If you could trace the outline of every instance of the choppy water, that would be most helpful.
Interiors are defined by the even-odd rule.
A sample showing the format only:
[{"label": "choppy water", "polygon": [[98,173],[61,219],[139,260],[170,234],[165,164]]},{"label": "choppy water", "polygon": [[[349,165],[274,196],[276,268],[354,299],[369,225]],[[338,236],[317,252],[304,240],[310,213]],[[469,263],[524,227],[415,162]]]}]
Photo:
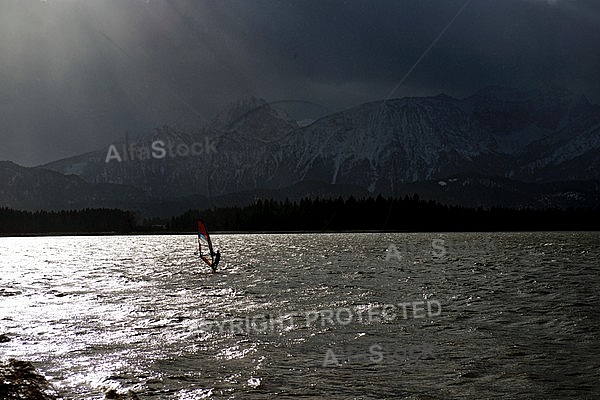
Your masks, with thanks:
[{"label": "choppy water", "polygon": [[[600,397],[600,319],[598,315],[600,280],[599,233],[496,233],[489,236],[496,247],[474,252],[451,252],[440,258],[427,257],[422,251],[386,260],[386,249],[392,242],[400,249],[403,243],[430,246],[433,238],[475,242],[483,234],[350,234],[214,235],[215,248],[221,248],[223,270],[213,276],[194,256],[195,236],[139,236],[0,238],[0,331],[13,339],[0,345],[0,359],[11,357],[32,361],[67,398],[101,399],[108,388],[132,389],[143,399],[257,398],[356,398],[461,399],[568,398],[591,399]],[[382,306],[416,301],[419,319],[409,305],[406,320],[398,306],[396,318],[383,318]],[[253,325],[231,327],[231,322],[249,321],[270,321],[265,330]],[[439,301],[441,313],[428,316],[424,301]],[[342,357],[349,345],[368,356]],[[339,319],[316,318],[318,311],[331,310]],[[426,345],[430,352],[420,359],[416,349]],[[370,352],[376,344],[381,356]]]}]

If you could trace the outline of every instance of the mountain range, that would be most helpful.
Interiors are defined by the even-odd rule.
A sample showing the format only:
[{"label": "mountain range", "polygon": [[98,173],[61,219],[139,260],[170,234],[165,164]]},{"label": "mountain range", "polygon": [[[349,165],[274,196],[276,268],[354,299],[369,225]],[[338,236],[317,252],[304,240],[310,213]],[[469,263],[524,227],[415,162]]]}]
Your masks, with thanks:
[{"label": "mountain range", "polygon": [[[24,209],[54,209],[96,207],[115,207],[140,211],[146,215],[172,215],[189,209],[246,204],[258,198],[295,199],[305,197],[392,196],[419,194],[421,198],[465,206],[550,207],[586,206],[597,207],[600,203],[600,107],[563,88],[529,90],[489,87],[463,99],[446,96],[402,98],[368,103],[311,120],[298,121],[275,104],[253,98],[241,100],[213,118],[208,126],[200,129],[164,127],[113,144],[122,161],[112,157],[108,148],[56,161],[39,167],[25,168],[10,162],[0,162],[0,206]],[[192,154],[193,144],[205,150]]]}]

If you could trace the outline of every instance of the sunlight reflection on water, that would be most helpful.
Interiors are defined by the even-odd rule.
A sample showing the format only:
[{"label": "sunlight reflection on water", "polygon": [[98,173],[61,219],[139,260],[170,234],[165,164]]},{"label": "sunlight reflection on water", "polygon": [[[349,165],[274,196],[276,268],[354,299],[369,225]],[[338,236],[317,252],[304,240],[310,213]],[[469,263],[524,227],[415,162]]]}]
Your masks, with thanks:
[{"label": "sunlight reflection on water", "polygon": [[[269,395],[342,398],[362,396],[377,398],[412,394],[464,398],[490,397],[498,393],[535,393],[541,398],[558,389],[573,396],[587,394],[599,375],[598,318],[592,307],[599,299],[598,233],[545,233],[493,234],[498,248],[494,254],[455,254],[438,261],[416,255],[415,260],[385,262],[387,246],[413,240],[425,245],[438,236],[457,240],[477,238],[479,234],[424,234],[221,235],[214,235],[215,247],[221,249],[223,270],[213,275],[196,260],[194,236],[58,237],[0,238],[0,330],[13,340],[0,344],[0,358],[14,357],[31,361],[67,394],[98,399],[107,388],[134,389],[141,398],[196,399],[212,397],[263,398]],[[352,307],[365,311],[378,305],[429,299],[441,301],[442,313],[438,318],[401,320],[385,323],[314,324],[278,325],[263,332],[205,331],[201,325],[264,315],[288,316],[307,311]],[[425,341],[436,346],[436,357],[410,364],[386,364],[360,363],[347,360],[341,368],[323,367],[326,350],[351,344],[366,348],[375,343],[408,345]],[[560,375],[566,369],[576,372],[567,379]]]}]

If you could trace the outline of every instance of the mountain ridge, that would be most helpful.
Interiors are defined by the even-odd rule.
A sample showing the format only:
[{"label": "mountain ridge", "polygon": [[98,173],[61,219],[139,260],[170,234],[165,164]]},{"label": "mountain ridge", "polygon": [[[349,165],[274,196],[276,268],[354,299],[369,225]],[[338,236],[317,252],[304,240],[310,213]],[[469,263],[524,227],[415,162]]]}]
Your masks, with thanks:
[{"label": "mountain ridge", "polygon": [[411,97],[371,102],[319,117],[307,125],[301,125],[277,104],[254,98],[242,99],[212,119],[210,125],[201,129],[180,129],[164,126],[135,139],[136,147],[149,146],[156,140],[189,144],[193,141],[214,141],[216,153],[196,156],[153,158],[106,162],[107,149],[91,152],[46,164],[39,167],[65,175],[74,174],[90,185],[109,184],[136,189],[143,200],[202,196],[206,198],[239,195],[245,192],[280,191],[305,181],[356,187],[357,194],[395,196],[399,188],[407,185],[466,176],[485,176],[495,180],[508,179],[518,182],[543,184],[570,181],[588,181],[592,193],[600,173],[600,106],[590,103],[585,97],[557,87],[531,90],[488,87],[460,100],[443,94],[427,97]]}]

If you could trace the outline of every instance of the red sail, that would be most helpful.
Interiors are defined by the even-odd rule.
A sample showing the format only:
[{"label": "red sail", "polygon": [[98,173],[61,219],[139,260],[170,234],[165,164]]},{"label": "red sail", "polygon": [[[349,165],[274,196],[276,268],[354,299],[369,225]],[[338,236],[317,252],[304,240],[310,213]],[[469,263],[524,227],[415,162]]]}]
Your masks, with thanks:
[{"label": "red sail", "polygon": [[205,225],[202,220],[198,220],[197,223],[198,236],[199,252],[200,257],[204,260],[205,263],[212,267],[214,260],[212,245],[211,240]]}]

